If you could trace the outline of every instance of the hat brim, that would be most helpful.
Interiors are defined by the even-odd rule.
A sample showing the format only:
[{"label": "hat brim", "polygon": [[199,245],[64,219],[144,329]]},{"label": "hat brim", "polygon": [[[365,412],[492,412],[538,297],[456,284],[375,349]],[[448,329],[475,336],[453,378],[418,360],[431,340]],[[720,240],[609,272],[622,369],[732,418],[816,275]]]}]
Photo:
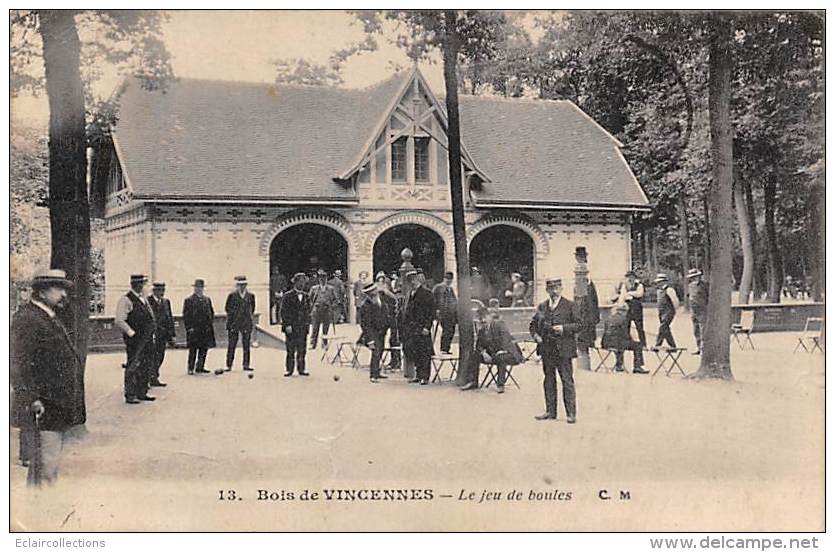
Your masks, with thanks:
[{"label": "hat brim", "polygon": [[30,285],[31,289],[43,289],[51,287],[60,287],[66,289],[70,289],[74,288],[74,283],[70,280],[58,278],[45,278],[32,281]]}]

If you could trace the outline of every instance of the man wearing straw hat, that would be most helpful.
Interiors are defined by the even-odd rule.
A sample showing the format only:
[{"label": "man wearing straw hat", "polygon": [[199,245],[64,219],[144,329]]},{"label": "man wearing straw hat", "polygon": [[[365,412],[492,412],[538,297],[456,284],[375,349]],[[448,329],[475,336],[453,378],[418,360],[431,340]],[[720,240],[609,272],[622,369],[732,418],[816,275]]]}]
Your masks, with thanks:
[{"label": "man wearing straw hat", "polygon": [[235,277],[236,290],[228,295],[225,306],[227,317],[226,327],[228,334],[228,343],[226,361],[226,371],[231,371],[239,336],[242,342],[243,352],[243,371],[252,371],[250,360],[251,337],[254,326],[254,315],[256,303],[254,294],[247,291],[247,276],[240,275]]},{"label": "man wearing straw hat", "polygon": [[653,350],[659,349],[665,340],[670,348],[676,348],[677,346],[671,331],[671,325],[679,305],[679,300],[674,288],[670,284],[668,275],[659,272],[654,282],[658,288],[657,295],[659,323],[659,330]]},{"label": "man wearing straw hat", "polygon": [[144,291],[148,278],[143,274],[133,274],[130,278],[131,290],[119,299],[114,319],[114,323],[122,332],[126,347],[127,359],[124,372],[124,391],[125,401],[129,404],[137,404],[141,401],[154,401],[155,397],[149,396],[147,392],[151,382],[156,354],[155,336],[156,323],[153,311],[145,296]]},{"label": "man wearing straw hat", "polygon": [[70,428],[73,414],[73,393],[75,376],[80,369],[81,359],[62,323],[56,318],[55,309],[64,307],[67,300],[67,290],[73,287],[63,270],[49,270],[36,273],[31,283],[32,295],[31,300],[21,305],[11,321],[11,385],[14,392],[12,406],[13,422],[29,435],[30,444],[27,481],[31,485],[53,482],[57,477],[63,443],[64,432]]},{"label": "man wearing straw hat", "polygon": [[702,328],[706,314],[708,299],[708,288],[702,277],[702,271],[696,268],[689,270],[687,277],[688,281],[688,292],[694,336],[696,340],[697,348],[692,354],[697,355],[701,353],[702,347]]},{"label": "man wearing straw hat", "polygon": [[388,329],[389,319],[388,307],[381,297],[381,291],[376,282],[367,285],[363,290],[364,296],[360,308],[362,333],[358,342],[370,349],[372,353],[370,364],[370,381],[375,384],[381,379],[387,379],[385,375],[381,374],[380,364],[383,351],[386,331]]}]

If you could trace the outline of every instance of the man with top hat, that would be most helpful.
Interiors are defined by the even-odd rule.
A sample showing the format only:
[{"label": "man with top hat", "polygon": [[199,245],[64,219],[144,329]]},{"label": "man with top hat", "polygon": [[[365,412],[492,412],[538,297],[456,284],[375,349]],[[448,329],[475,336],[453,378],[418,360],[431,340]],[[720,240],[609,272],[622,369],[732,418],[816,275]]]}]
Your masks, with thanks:
[{"label": "man with top hat", "polygon": [[292,279],[293,287],[282,295],[281,312],[282,330],[285,335],[286,359],[284,376],[289,377],[297,370],[299,375],[304,376],[310,375],[306,370],[305,361],[308,331],[311,321],[311,305],[309,296],[305,289],[307,277],[303,272],[298,272]]},{"label": "man with top hat", "polygon": [[27,445],[26,458],[29,470],[27,480],[33,486],[54,482],[58,474],[65,432],[72,426],[74,406],[73,393],[76,375],[81,368],[81,358],[66,329],[56,316],[55,310],[66,307],[68,289],[73,287],[63,270],[52,269],[36,273],[31,283],[32,294],[30,300],[20,306],[12,318],[10,349],[10,381],[13,392],[12,403],[12,424],[21,428],[21,436]]},{"label": "man with top hat", "polygon": [[688,282],[688,292],[694,336],[697,344],[696,350],[692,354],[697,355],[701,353],[702,347],[702,328],[706,315],[708,299],[708,288],[707,283],[703,281],[702,273],[699,269],[695,268],[689,271],[687,276]]},{"label": "man with top hat", "polygon": [[386,379],[385,375],[381,374],[380,364],[385,342],[385,336],[388,326],[390,316],[387,303],[383,300],[380,288],[376,282],[367,285],[363,290],[364,296],[360,307],[361,313],[361,323],[362,333],[358,342],[369,348],[372,353],[370,365],[370,381],[375,384],[381,379]]},{"label": "man with top hat", "polygon": [[574,303],[562,296],[563,285],[561,279],[546,279],[546,291],[549,298],[539,304],[529,327],[530,333],[537,343],[537,352],[542,360],[544,376],[544,389],[546,412],[536,417],[537,421],[557,419],[557,388],[556,375],[559,374],[563,389],[563,399],[568,423],[576,423],[576,402],[572,361],[577,355],[575,334],[581,327]]},{"label": "man with top hat", "polygon": [[256,303],[254,294],[247,291],[247,276],[240,275],[235,277],[236,290],[231,292],[228,296],[225,305],[225,311],[227,315],[226,327],[228,334],[228,343],[226,359],[226,371],[231,371],[239,336],[242,342],[243,352],[243,371],[253,371],[250,363],[251,355],[251,338],[254,326],[254,315]]},{"label": "man with top hat", "polygon": [[316,349],[318,342],[319,333],[321,328],[324,343],[326,343],[329,328],[333,321],[336,305],[336,291],[327,281],[327,273],[320,268],[317,272],[318,283],[311,287],[309,293],[310,302],[312,310],[311,315],[312,334],[311,335],[311,349]]},{"label": "man with top hat", "polygon": [[164,361],[167,346],[174,346],[175,332],[174,320],[170,300],[164,297],[166,286],[164,282],[154,282],[152,286],[152,294],[147,297],[148,302],[154,315],[156,322],[155,351],[153,369],[150,383],[150,387],[163,387],[167,385],[160,380],[160,368]]},{"label": "man with top hat", "polygon": [[152,401],[156,398],[147,394],[153,374],[156,355],[155,335],[156,331],[156,323],[153,311],[145,296],[144,291],[148,278],[142,274],[133,274],[130,280],[131,290],[118,300],[114,321],[115,325],[121,330],[126,345],[127,359],[124,372],[124,394],[127,404],[137,404],[141,401]]},{"label": "man with top hat", "polygon": [[446,272],[443,281],[435,285],[432,291],[435,303],[435,315],[442,330],[440,344],[441,353],[449,354],[457,323],[457,299],[453,285],[453,272]]},{"label": "man with top hat", "polygon": [[676,344],[671,331],[671,325],[679,305],[679,300],[674,288],[670,284],[669,277],[663,273],[659,273],[654,281],[657,287],[657,296],[659,323],[659,330],[653,350],[659,349],[665,340],[670,348],[677,348]]},{"label": "man with top hat", "polygon": [[[576,274],[576,278],[583,278],[584,288],[583,293],[578,293],[581,283],[575,283],[575,289],[574,298],[581,324],[576,336],[578,353],[578,364],[580,368],[590,370],[589,349],[594,346],[597,338],[597,325],[600,321],[599,302],[596,286],[586,270]],[[577,265],[587,269],[588,261],[588,254],[585,246],[577,246],[575,250],[575,258]]]},{"label": "man with top hat", "polygon": [[428,384],[431,370],[430,366],[433,346],[431,332],[434,310],[434,300],[431,292],[423,286],[422,272],[412,268],[406,275],[407,282],[411,291],[405,303],[401,336],[403,351],[407,359],[414,363],[415,371],[415,377],[411,379],[410,383]]},{"label": "man with top hat", "polygon": [[187,343],[189,351],[187,368],[188,374],[208,374],[209,370],[205,370],[205,365],[208,349],[217,346],[214,331],[214,321],[215,313],[211,299],[204,294],[205,283],[204,279],[195,279],[194,284],[194,293],[185,299],[183,307],[183,320],[186,331]]},{"label": "man with top hat", "polygon": [[631,270],[625,273],[625,279],[619,283],[611,300],[614,303],[623,303],[628,306],[627,317],[630,328],[633,323],[637,333],[638,340],[644,348],[647,343],[643,325],[643,299],[645,292],[644,286],[634,271]]}]

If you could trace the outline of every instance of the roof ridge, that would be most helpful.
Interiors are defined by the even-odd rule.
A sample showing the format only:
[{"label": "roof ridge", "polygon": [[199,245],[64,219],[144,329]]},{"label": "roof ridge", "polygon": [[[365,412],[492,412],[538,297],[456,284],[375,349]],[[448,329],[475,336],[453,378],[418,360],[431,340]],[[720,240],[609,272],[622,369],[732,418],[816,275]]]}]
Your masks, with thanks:
[{"label": "roof ridge", "polygon": [[518,104],[525,103],[546,104],[550,103],[561,104],[565,103],[569,104],[576,105],[573,101],[566,99],[534,98],[530,97],[509,97],[493,95],[484,95],[460,94],[458,99],[467,99],[493,101]]}]

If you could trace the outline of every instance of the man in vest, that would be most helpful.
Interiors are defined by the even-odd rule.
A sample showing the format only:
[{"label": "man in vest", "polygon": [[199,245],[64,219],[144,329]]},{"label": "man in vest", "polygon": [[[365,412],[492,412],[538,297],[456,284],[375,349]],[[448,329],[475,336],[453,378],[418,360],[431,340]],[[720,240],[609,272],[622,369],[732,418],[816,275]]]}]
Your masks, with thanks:
[{"label": "man in vest", "polygon": [[305,361],[308,331],[310,324],[311,305],[308,293],[304,291],[306,284],[307,277],[303,272],[299,272],[292,278],[293,288],[287,291],[282,297],[281,310],[282,330],[285,335],[286,359],[284,377],[291,377],[296,369],[299,375],[308,376]]},{"label": "man in vest", "polygon": [[645,348],[646,344],[646,338],[643,326],[643,299],[645,291],[644,286],[635,272],[630,270],[625,275],[625,280],[621,282],[615,290],[615,294],[610,301],[625,303],[628,307],[627,317],[630,325],[634,324],[637,334],[638,340]]},{"label": "man in vest", "polygon": [[658,350],[661,346],[665,340],[670,348],[677,348],[676,344],[671,331],[671,324],[674,318],[679,304],[679,300],[674,288],[670,284],[668,276],[659,272],[654,282],[658,288],[658,294],[657,301],[658,305],[659,327],[658,335],[653,350]]},{"label": "man in vest", "polygon": [[702,349],[702,328],[706,315],[708,299],[708,288],[702,277],[702,272],[698,269],[694,268],[689,271],[687,276],[688,280],[688,292],[694,336],[696,340],[697,347],[693,354],[696,355],[700,354]]},{"label": "man in vest", "polygon": [[246,276],[235,276],[236,290],[228,295],[225,306],[227,317],[226,325],[228,334],[228,343],[226,361],[226,371],[231,371],[239,336],[241,337],[243,350],[243,371],[253,371],[250,363],[251,351],[251,337],[254,326],[255,295],[247,291],[247,281]]},{"label": "man in vest", "polygon": [[187,341],[189,352],[187,364],[188,374],[206,374],[211,373],[204,368],[208,350],[216,346],[216,340],[214,330],[214,319],[215,313],[211,299],[204,294],[205,283],[204,279],[195,279],[194,284],[194,293],[185,299],[183,307],[183,320],[186,331]]},{"label": "man in vest", "polygon": [[168,385],[160,381],[160,369],[164,360],[167,346],[174,346],[175,328],[170,301],[164,297],[166,287],[164,282],[154,282],[151,294],[147,299],[156,320],[155,350],[154,367],[150,383],[151,387],[164,387]]},{"label": "man in vest", "polygon": [[457,323],[457,298],[452,284],[453,280],[453,272],[446,272],[443,281],[435,285],[432,291],[435,304],[435,315],[440,325],[442,330],[440,346],[442,354],[450,354],[451,343],[454,336]]},{"label": "man in vest", "polygon": [[534,417],[538,420],[548,420],[557,419],[557,388],[556,375],[559,374],[563,389],[564,404],[568,423],[572,424],[576,422],[576,402],[572,361],[577,355],[575,334],[581,327],[580,321],[576,314],[574,303],[562,296],[562,279],[548,279],[546,283],[546,292],[550,298],[539,304],[529,327],[530,333],[537,343],[537,352],[542,360],[544,376],[543,384],[546,406],[546,413]]},{"label": "man in vest", "polygon": [[327,344],[327,337],[330,326],[332,323],[336,306],[336,292],[333,287],[327,281],[327,275],[325,271],[320,269],[317,272],[318,283],[312,286],[309,292],[310,304],[312,309],[311,314],[311,323],[312,327],[311,342],[311,349],[316,349],[318,341],[319,333],[321,328],[323,339],[323,343]]},{"label": "man in vest", "polygon": [[147,394],[153,373],[156,354],[155,336],[156,324],[153,312],[144,295],[147,278],[144,274],[133,274],[130,279],[131,290],[118,300],[114,322],[122,332],[126,346],[127,358],[124,374],[124,394],[127,404],[137,404],[141,401],[154,401],[156,398]]}]

